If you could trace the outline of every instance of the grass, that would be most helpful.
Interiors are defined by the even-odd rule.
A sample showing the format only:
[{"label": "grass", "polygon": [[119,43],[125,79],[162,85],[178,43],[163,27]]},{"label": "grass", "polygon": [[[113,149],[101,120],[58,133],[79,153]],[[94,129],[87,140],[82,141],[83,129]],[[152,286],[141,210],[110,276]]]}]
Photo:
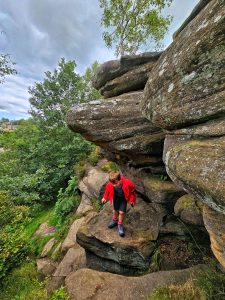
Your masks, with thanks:
[{"label": "grass", "polygon": [[52,208],[47,208],[47,209],[42,211],[34,217],[31,221],[26,227],[24,231],[25,237],[30,238],[31,238],[40,225],[48,220],[49,220],[53,219],[53,215],[54,207],[50,207]]},{"label": "grass", "polygon": [[27,262],[22,266],[13,270],[12,272],[3,283],[3,288],[0,293],[0,299],[9,300],[43,300],[47,299],[47,292],[44,287],[44,283],[39,282],[37,275],[36,266],[34,262]]},{"label": "grass", "polygon": [[183,284],[175,285],[169,285],[171,286],[157,288],[154,292],[147,300],[225,300],[225,274],[216,269],[217,260],[212,259],[208,261],[208,267],[200,272],[196,279],[190,279]]},{"label": "grass", "polygon": [[171,285],[167,287],[162,287],[157,289],[153,295],[149,298],[147,299],[152,300],[202,300],[206,300],[205,296],[204,296],[199,288],[195,286],[192,280],[190,280],[186,282],[186,283],[178,285]]},{"label": "grass", "polygon": [[48,297],[46,287],[46,282],[41,282],[39,281],[35,262],[29,261],[22,266],[13,270],[11,274],[4,280],[3,287],[0,291],[0,299],[5,300],[48,300],[46,299],[53,300],[70,300],[63,286],[55,291],[51,297]]}]

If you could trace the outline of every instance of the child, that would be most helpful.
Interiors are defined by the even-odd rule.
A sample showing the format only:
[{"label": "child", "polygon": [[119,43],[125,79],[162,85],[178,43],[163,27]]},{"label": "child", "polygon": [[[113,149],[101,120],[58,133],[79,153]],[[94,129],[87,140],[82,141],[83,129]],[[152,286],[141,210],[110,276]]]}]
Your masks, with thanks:
[{"label": "child", "polygon": [[129,203],[133,206],[136,201],[136,196],[135,189],[134,185],[131,180],[128,179],[121,176],[122,175],[118,172],[110,172],[109,175],[109,181],[106,186],[106,189],[104,195],[102,199],[102,203],[104,203],[109,200],[111,205],[113,202],[114,211],[113,218],[110,223],[109,222],[108,228],[112,228],[118,225],[118,231],[120,236],[123,237],[125,234],[125,232],[123,224],[123,220],[126,212],[127,204],[128,203]]}]

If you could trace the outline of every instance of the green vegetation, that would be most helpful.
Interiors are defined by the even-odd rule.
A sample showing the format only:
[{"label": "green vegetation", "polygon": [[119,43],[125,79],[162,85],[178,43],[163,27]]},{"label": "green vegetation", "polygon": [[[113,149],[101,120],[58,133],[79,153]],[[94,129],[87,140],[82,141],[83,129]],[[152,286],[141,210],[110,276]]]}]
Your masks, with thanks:
[{"label": "green vegetation", "polygon": [[[98,158],[96,147],[85,140],[79,135],[71,132],[67,126],[66,121],[67,114],[73,105],[101,97],[98,91],[91,87],[90,81],[93,72],[97,66],[96,62],[88,69],[83,77],[75,72],[76,65],[74,61],[66,61],[61,59],[57,68],[52,72],[46,72],[44,81],[37,83],[29,89],[31,110],[32,117],[28,120],[17,121],[16,126],[13,130],[0,132],[0,144],[4,149],[0,154],[0,278],[2,286],[7,286],[8,278],[19,276],[20,272],[29,273],[29,270],[17,268],[14,275],[13,269],[26,261],[40,255],[44,245],[53,236],[32,238],[33,234],[42,223],[48,220],[49,224],[56,226],[56,233],[53,235],[59,243],[67,232],[72,213],[79,205],[80,199],[77,188],[77,179],[74,175],[74,169],[81,159],[96,163]],[[15,290],[11,299],[45,299],[42,293],[40,284],[36,280],[30,285],[31,291],[29,293],[31,298],[24,298]],[[63,299],[63,290],[59,290],[54,299]],[[21,286],[23,283],[14,278],[15,285]],[[31,294],[36,288],[37,294]],[[0,299],[7,299],[7,296],[1,297]],[[31,287],[34,282],[35,287]],[[38,291],[40,287],[40,296]],[[3,119],[3,123],[7,121]]]},{"label": "green vegetation", "polygon": [[118,171],[119,171],[119,168],[117,164],[111,161],[107,162],[100,168],[105,172]]},{"label": "green vegetation", "polygon": [[208,261],[208,267],[201,270],[199,274],[195,279],[191,279],[183,284],[176,285],[172,285],[165,287],[161,287],[156,289],[151,297],[147,298],[150,300],[211,300],[215,299],[221,300],[225,298],[225,274],[220,272],[216,267],[217,262],[214,260]]},{"label": "green vegetation", "polygon": [[160,48],[160,42],[163,38],[172,20],[171,16],[163,17],[162,11],[164,8],[170,6],[172,0],[162,0],[160,1],[154,0],[98,0],[103,11],[102,20],[102,24],[104,28],[108,29],[108,31],[103,32],[103,39],[107,47],[112,47],[114,43],[116,47],[115,55],[135,54],[139,50],[141,46],[145,45],[150,42],[154,42]]},{"label": "green vegetation", "polygon": [[11,61],[10,55],[8,54],[0,54],[0,83],[1,85],[4,81],[6,76],[16,74],[17,72],[15,68],[14,67],[15,63]]},{"label": "green vegetation", "polygon": [[69,298],[65,291],[66,290],[62,287],[55,291],[54,292],[51,297],[47,297],[46,282],[41,282],[38,278],[36,269],[36,265],[33,261],[28,261],[22,266],[14,270],[7,278],[4,283],[3,289],[0,292],[0,299],[9,300],[48,300],[46,299],[53,300],[69,300]]}]

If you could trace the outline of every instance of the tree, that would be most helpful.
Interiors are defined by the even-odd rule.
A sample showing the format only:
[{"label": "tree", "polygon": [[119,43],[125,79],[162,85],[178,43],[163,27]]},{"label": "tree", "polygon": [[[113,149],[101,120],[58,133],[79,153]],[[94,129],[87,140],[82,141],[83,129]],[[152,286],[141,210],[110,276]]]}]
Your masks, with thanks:
[{"label": "tree", "polygon": [[46,127],[59,126],[63,125],[67,128],[66,119],[67,113],[73,105],[92,100],[95,98],[100,96],[99,92],[91,86],[91,78],[93,71],[97,68],[97,63],[95,63],[88,69],[83,77],[76,73],[75,70],[76,65],[75,61],[68,61],[67,63],[63,57],[59,62],[58,67],[52,74],[50,71],[45,72],[46,77],[43,82],[37,84],[33,87],[28,89],[31,96],[29,100],[31,107],[30,113],[34,118],[42,123]]},{"label": "tree", "polygon": [[17,72],[15,68],[13,67],[15,64],[15,63],[11,61],[10,56],[9,54],[0,54],[0,83],[1,85],[4,81],[6,76],[9,75],[17,74]]},{"label": "tree", "polygon": [[103,10],[101,22],[104,28],[109,29],[102,34],[107,47],[111,48],[114,43],[116,46],[116,56],[127,54],[135,54],[142,45],[146,45],[149,38],[155,42],[156,46],[160,46],[160,41],[164,36],[168,29],[168,27],[172,20],[172,16],[163,17],[161,13],[164,8],[172,3],[172,0],[99,0],[100,6]]},{"label": "tree", "polygon": [[41,173],[45,172],[42,183],[37,189],[42,196],[40,197],[50,200],[55,199],[57,192],[61,187],[65,187],[69,179],[73,174],[73,167],[84,154],[89,154],[93,148],[93,145],[85,140],[78,134],[71,132],[67,126],[66,120],[68,111],[75,105],[81,103],[86,102],[95,98],[98,92],[90,86],[91,75],[95,65],[87,70],[83,77],[75,72],[76,65],[75,61],[70,61],[66,62],[65,59],[61,59],[58,66],[51,74],[50,70],[45,73],[46,77],[42,82],[36,83],[34,87],[29,88],[31,109],[31,114],[38,127],[40,140],[28,156],[32,162],[32,169],[28,172],[36,172],[35,168],[41,168]]}]

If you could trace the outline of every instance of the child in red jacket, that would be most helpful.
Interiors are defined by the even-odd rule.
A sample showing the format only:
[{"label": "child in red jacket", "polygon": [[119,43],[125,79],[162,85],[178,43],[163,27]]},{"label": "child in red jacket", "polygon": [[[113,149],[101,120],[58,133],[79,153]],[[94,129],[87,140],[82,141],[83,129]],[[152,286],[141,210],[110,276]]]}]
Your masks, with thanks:
[{"label": "child in red jacket", "polygon": [[102,199],[102,203],[104,203],[110,200],[110,204],[114,203],[113,204],[114,209],[113,213],[113,218],[111,222],[109,223],[108,228],[112,228],[118,225],[118,231],[120,236],[123,237],[125,234],[125,232],[123,224],[123,220],[126,212],[127,204],[128,203],[132,205],[133,206],[136,201],[136,196],[135,189],[134,185],[131,180],[128,179],[121,176],[122,175],[118,172],[110,172],[109,175],[109,181],[106,186],[106,189],[104,195]]}]

